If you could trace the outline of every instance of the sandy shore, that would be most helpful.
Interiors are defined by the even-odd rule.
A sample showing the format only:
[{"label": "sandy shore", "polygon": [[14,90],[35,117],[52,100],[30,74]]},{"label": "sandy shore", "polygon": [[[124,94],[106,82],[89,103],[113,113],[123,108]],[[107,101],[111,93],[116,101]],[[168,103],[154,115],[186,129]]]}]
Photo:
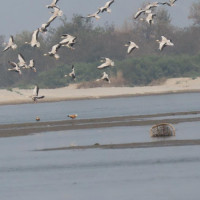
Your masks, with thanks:
[{"label": "sandy shore", "polygon": [[[41,95],[45,95],[45,98],[39,102],[48,102],[59,101],[79,99],[88,99],[105,98],[122,97],[129,96],[152,95],[162,94],[175,93],[196,92],[200,92],[200,77],[195,79],[187,78],[175,78],[166,80],[162,85],[151,86],[137,87],[114,87],[98,88],[76,89],[76,85],[72,85],[68,87],[59,88],[55,89],[41,89],[40,92]],[[14,88],[10,91],[5,89],[0,90],[0,105],[7,104],[33,103],[30,97],[32,94],[32,90],[28,89],[22,89]]]}]

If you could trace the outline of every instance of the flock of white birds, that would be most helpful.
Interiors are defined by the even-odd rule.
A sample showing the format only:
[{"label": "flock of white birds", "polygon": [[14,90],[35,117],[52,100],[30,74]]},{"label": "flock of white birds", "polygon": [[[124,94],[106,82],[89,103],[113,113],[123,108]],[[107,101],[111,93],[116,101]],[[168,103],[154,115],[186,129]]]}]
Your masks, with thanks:
[{"label": "flock of white birds", "polygon": [[[63,14],[62,10],[57,6],[58,0],[53,0],[51,4],[46,6],[48,9],[52,9],[52,14],[48,21],[40,26],[41,27],[34,31],[30,42],[24,42],[32,47],[40,47],[40,42],[38,41],[38,37],[39,33],[46,33],[47,29],[54,20],[58,17],[62,16]],[[134,19],[139,18],[142,14],[146,18],[140,18],[140,20],[145,21],[150,25],[154,23],[153,19],[157,16],[152,10],[156,8],[161,5],[166,5],[172,7],[177,0],[170,0],[167,2],[157,2],[149,3],[143,8],[139,8],[138,12],[135,14]],[[44,54],[44,56],[53,56],[57,61],[60,57],[57,51],[62,47],[66,47],[74,51],[74,46],[76,42],[77,37],[73,36],[69,34],[61,34],[61,41],[53,46],[49,52]],[[26,70],[30,69],[36,72],[36,70],[33,59],[30,60],[28,65],[22,54],[18,54],[18,63],[11,61],[7,62],[13,67],[7,70],[17,72],[20,76],[22,73],[22,69]],[[110,8],[112,4],[113,4],[115,0],[110,1],[106,2],[104,6],[100,7],[97,11],[82,18],[94,18],[97,20],[101,19],[100,14],[105,12],[112,13]],[[167,39],[165,36],[161,36],[161,40],[156,40],[159,44],[159,50],[162,51],[165,46],[174,46],[171,40]],[[96,68],[101,69],[99,70],[109,67],[115,66],[114,61],[109,58],[103,57],[101,61],[103,63]],[[3,50],[4,52],[10,49],[16,50],[18,44],[15,44],[13,36],[11,36],[8,42]],[[138,49],[139,47],[135,42],[131,41],[124,45],[128,48],[126,53],[130,54],[134,49]],[[45,98],[43,96],[39,96],[39,87],[36,85],[33,91],[33,95],[31,97],[35,103],[39,99]],[[106,81],[110,83],[109,75],[105,72],[103,72],[101,77],[95,81]],[[72,72],[67,75],[64,75],[64,77],[70,76],[74,81],[76,78],[74,65],[72,65]]]}]

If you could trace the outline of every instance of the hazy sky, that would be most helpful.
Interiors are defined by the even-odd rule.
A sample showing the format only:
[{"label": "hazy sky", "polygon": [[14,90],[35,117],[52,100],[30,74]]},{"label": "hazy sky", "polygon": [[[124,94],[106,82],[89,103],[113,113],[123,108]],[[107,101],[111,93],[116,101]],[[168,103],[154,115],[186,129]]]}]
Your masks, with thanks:
[{"label": "hazy sky", "polygon": [[[1,3],[0,22],[0,35],[4,35],[8,36],[12,34],[13,35],[20,33],[25,30],[32,31],[39,27],[49,19],[50,15],[50,10],[45,7],[45,5],[50,4],[52,0],[6,0]],[[102,14],[102,18],[98,22],[95,20],[93,21],[97,24],[105,24],[106,22],[113,23],[119,27],[125,20],[131,20],[132,15],[137,11],[144,1],[145,0],[115,0],[115,3],[111,6],[112,12],[111,14],[105,13]],[[59,0],[58,5],[67,17],[69,20],[75,14],[80,14],[84,16],[97,10],[99,7],[104,5],[107,0]],[[192,2],[196,2],[199,0],[178,0],[174,7],[169,8],[165,6],[168,9],[172,19],[172,24],[182,27],[187,26],[192,22],[188,18],[189,9],[192,3]],[[56,19],[51,25],[53,28],[59,24],[59,20]],[[152,2],[155,0],[151,0],[148,2]]]}]

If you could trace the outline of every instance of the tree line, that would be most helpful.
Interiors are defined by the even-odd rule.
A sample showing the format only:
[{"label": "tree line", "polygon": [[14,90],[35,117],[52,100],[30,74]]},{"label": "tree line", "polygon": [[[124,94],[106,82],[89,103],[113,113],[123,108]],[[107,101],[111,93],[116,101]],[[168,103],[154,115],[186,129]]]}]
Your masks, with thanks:
[{"label": "tree line", "polygon": [[[36,83],[45,88],[52,88],[65,86],[71,83],[75,83],[68,77],[66,78],[63,76],[71,71],[71,65],[74,63],[77,77],[76,82],[94,81],[96,78],[100,77],[102,72],[96,68],[100,63],[101,57],[108,57],[115,61],[115,67],[109,68],[109,74],[113,77],[117,77],[119,71],[124,80],[123,83],[130,86],[139,85],[145,85],[150,83],[154,80],[165,78],[186,76],[195,77],[200,75],[200,11],[200,2],[192,4],[189,17],[193,21],[193,25],[185,28],[179,28],[172,25],[169,13],[164,9],[158,9],[156,12],[156,17],[154,22],[151,26],[144,21],[136,20],[129,22],[125,22],[122,26],[117,28],[112,24],[106,24],[103,26],[95,26],[95,22],[89,19],[84,19],[76,15],[69,21],[65,16],[60,19],[60,25],[56,28],[50,28],[48,34],[44,36],[40,35],[39,40],[41,44],[41,48],[33,48],[26,44],[25,41],[30,41],[32,32],[24,31],[14,36],[16,42],[19,47],[15,50],[10,50],[0,54],[0,63],[1,67],[0,80],[0,88],[13,87],[30,88]],[[52,46],[60,41],[60,37],[64,32],[77,37],[77,43],[74,50],[62,47],[58,52],[60,59],[56,60],[51,57],[44,57],[43,54],[51,50]],[[26,60],[34,59],[37,70],[36,74],[29,70],[23,70],[22,77],[18,74],[7,71],[9,66],[8,61],[12,61],[17,62],[17,53],[23,54]],[[161,53],[158,49],[158,44],[156,40],[160,39],[161,35],[165,35],[172,40],[175,46],[165,48]],[[131,40],[134,41],[140,48],[128,55],[127,50],[124,44]],[[5,42],[5,37],[1,35],[0,40],[1,45]],[[1,46],[0,51],[3,51],[3,46]]]}]

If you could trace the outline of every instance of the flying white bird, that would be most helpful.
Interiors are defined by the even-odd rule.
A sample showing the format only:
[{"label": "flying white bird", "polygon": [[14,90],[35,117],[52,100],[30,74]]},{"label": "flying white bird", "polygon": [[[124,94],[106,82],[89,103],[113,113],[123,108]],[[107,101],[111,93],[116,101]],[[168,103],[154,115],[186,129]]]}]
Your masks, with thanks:
[{"label": "flying white bird", "polygon": [[136,19],[143,13],[147,14],[151,13],[151,10],[149,9],[147,10],[140,8],[137,12],[134,17],[134,19]]},{"label": "flying white bird", "polygon": [[39,94],[39,87],[36,85],[33,91],[33,95],[31,97],[34,102],[37,103],[37,100],[40,99],[44,98],[46,96],[38,96]]},{"label": "flying white bird", "polygon": [[113,2],[114,4],[114,0],[113,0],[106,2],[106,4],[104,6],[99,8],[100,9],[100,13],[101,11],[102,13],[106,11],[106,12],[111,13],[111,9],[108,7],[110,7]]},{"label": "flying white bird", "polygon": [[39,29],[38,29],[33,32],[31,42],[25,42],[25,44],[29,44],[33,47],[40,47],[40,42],[39,44],[38,39]]},{"label": "flying white bird", "polygon": [[19,73],[21,76],[22,73],[20,68],[17,63],[9,61],[7,62],[14,68],[9,68],[8,71],[13,71]]},{"label": "flying white bird", "polygon": [[39,29],[39,31],[43,33],[47,32],[47,28],[49,27],[50,23],[44,23],[44,25],[43,23]]},{"label": "flying white bird", "polygon": [[13,49],[13,50],[17,48],[17,46],[14,42],[14,40],[13,36],[10,36],[8,43],[5,47],[3,51],[3,52],[11,48]]},{"label": "flying white bird", "polygon": [[[72,71],[73,72],[69,73],[69,75],[74,81],[76,78],[74,66],[73,64],[72,66]],[[68,75],[65,75],[66,78]]]},{"label": "flying white bird", "polygon": [[54,11],[50,13],[54,13],[53,14],[49,19],[47,23],[50,23],[54,20],[59,16],[62,16],[63,14],[63,12],[57,7],[52,8],[54,9]]},{"label": "flying white bird", "polygon": [[40,32],[42,33],[46,33],[47,31],[48,26],[49,27],[51,23],[54,19],[53,18],[51,22],[49,18],[49,21],[47,23],[43,23],[39,29]]},{"label": "flying white bird", "polygon": [[154,13],[149,13],[146,18],[146,22],[151,25],[152,24],[154,23],[153,18],[157,15]]},{"label": "flying white bird", "polygon": [[24,58],[22,55],[23,54],[18,54],[18,61],[19,59],[18,65],[19,67],[28,68],[28,67]]},{"label": "flying white bird", "polygon": [[53,46],[50,52],[49,52],[43,55],[45,56],[50,55],[48,56],[53,56],[57,61],[60,57],[57,53],[58,49],[62,46],[59,44],[57,44]]},{"label": "flying white bird", "polygon": [[160,6],[158,5],[163,3],[158,2],[152,2],[154,3],[150,3],[145,6],[144,10],[150,10],[150,9]]},{"label": "flying white bird", "polygon": [[107,58],[102,58],[105,59],[100,61],[105,63],[103,63],[99,66],[96,68],[101,69],[111,66],[115,66],[113,61],[111,59]]},{"label": "flying white bird", "polygon": [[31,59],[29,63],[28,68],[34,70],[32,71],[36,72],[35,63],[33,59]]},{"label": "flying white bird", "polygon": [[84,18],[94,18],[98,20],[100,19],[100,16],[98,15],[101,11],[99,8],[98,11],[92,14],[89,14],[85,17],[81,17]]},{"label": "flying white bird", "polygon": [[152,25],[150,24],[154,24],[153,18],[157,15],[154,13],[149,13],[145,19],[144,18],[140,18],[141,21],[145,21],[149,24]]},{"label": "flying white bird", "polygon": [[124,45],[128,47],[127,52],[129,55],[134,49],[138,49],[140,47],[134,43],[135,42],[130,41],[126,44]]},{"label": "flying white bird", "polygon": [[63,46],[65,46],[71,49],[75,49],[72,47],[76,42],[75,39],[76,41],[76,37],[72,36],[68,34],[64,34],[60,37],[65,39],[63,39],[63,40],[58,43],[61,44]]},{"label": "flying white bird", "polygon": [[108,82],[109,84],[110,82],[110,80],[108,74],[105,72],[104,71],[101,78],[96,80],[97,81],[103,80]]},{"label": "flying white bird", "polygon": [[56,5],[59,0],[53,0],[51,4],[50,5],[46,5],[47,8],[53,8],[58,6]]},{"label": "flying white bird", "polygon": [[169,0],[169,2],[166,2],[160,4],[171,6],[169,7],[174,6],[174,3],[178,0]]},{"label": "flying white bird", "polygon": [[162,49],[166,46],[173,46],[175,45],[171,42],[172,41],[163,36],[161,36],[161,41],[157,40],[156,40],[159,44],[159,50],[162,51]]}]

